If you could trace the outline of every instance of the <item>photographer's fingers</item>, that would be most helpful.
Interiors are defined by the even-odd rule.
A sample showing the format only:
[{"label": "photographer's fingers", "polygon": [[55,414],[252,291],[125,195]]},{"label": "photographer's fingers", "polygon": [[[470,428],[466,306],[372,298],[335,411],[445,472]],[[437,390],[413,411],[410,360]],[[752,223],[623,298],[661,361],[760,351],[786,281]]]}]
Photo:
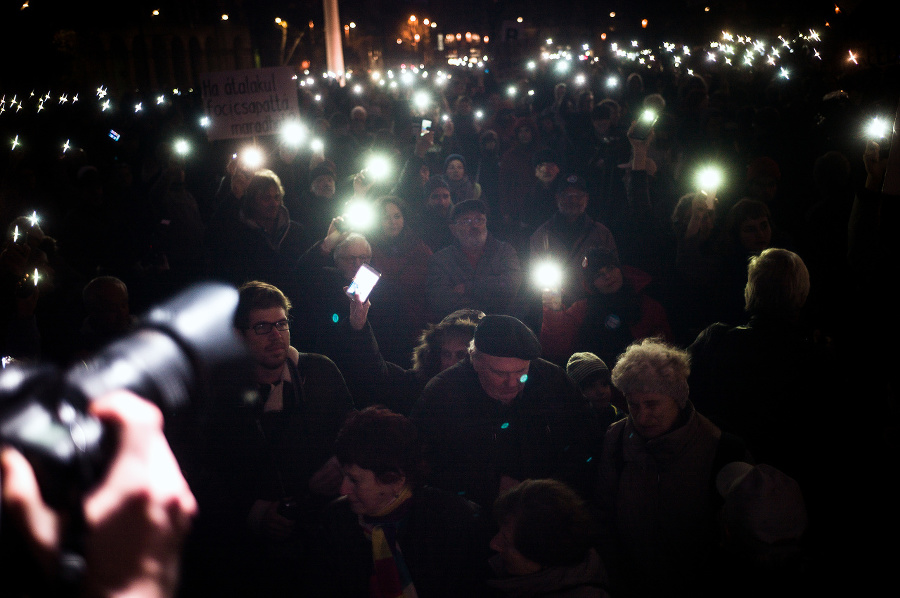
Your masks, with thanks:
[{"label": "photographer's fingers", "polygon": [[190,522],[197,510],[196,502],[163,433],[163,416],[155,405],[126,391],[117,391],[92,402],[90,407],[91,413],[118,431],[119,444],[117,454],[102,485],[87,498],[86,513],[90,522],[92,513],[100,516],[112,509],[124,498],[131,493],[147,498],[153,520],[161,524],[174,526],[174,531],[189,528]]},{"label": "photographer's fingers", "polygon": [[33,471],[27,460],[15,449],[4,447],[0,453],[0,480],[2,480],[2,498],[4,515],[20,529],[32,547],[38,560],[51,570],[55,565],[55,556],[58,546],[60,534],[60,520],[56,513],[44,503]]},{"label": "photographer's fingers", "polygon": [[105,479],[85,500],[84,511],[90,533],[88,541],[89,584],[100,592],[138,589],[149,590],[152,596],[170,596],[176,586],[181,547],[198,507],[162,432],[163,417],[156,406],[126,391],[116,391],[91,403],[90,411],[117,434],[117,451]]}]

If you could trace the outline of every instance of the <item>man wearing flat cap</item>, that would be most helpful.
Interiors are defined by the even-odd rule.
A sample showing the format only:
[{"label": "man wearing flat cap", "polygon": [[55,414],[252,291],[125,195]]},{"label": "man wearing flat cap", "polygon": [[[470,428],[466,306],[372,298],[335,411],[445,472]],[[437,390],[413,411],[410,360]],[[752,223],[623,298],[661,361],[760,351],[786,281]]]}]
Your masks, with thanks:
[{"label": "man wearing flat cap", "polygon": [[434,377],[425,388],[413,415],[426,446],[426,458],[430,467],[430,484],[458,493],[484,507],[490,507],[500,492],[525,479],[554,478],[565,482],[584,493],[588,493],[595,477],[594,457],[599,438],[591,411],[577,387],[561,368],[540,358],[541,349],[538,339],[524,323],[509,315],[487,315],[477,325],[467,358]]},{"label": "man wearing flat cap", "polygon": [[601,223],[593,220],[586,212],[589,199],[585,180],[575,173],[560,179],[556,187],[555,196],[556,213],[548,220],[539,226],[530,239],[530,258],[533,263],[548,259],[557,262],[564,271],[562,294],[563,305],[567,307],[586,295],[581,276],[582,261],[588,250],[595,247],[607,250],[618,259],[618,252],[616,243],[610,230]]},{"label": "man wearing flat cap", "polygon": [[488,217],[486,204],[479,200],[467,200],[454,205],[450,217],[450,229],[456,242],[432,255],[429,261],[426,282],[426,293],[433,320],[439,320],[453,311],[464,308],[477,309],[487,313],[508,313],[516,296],[522,281],[522,273],[515,249],[509,244],[499,240],[488,233],[487,225]]}]

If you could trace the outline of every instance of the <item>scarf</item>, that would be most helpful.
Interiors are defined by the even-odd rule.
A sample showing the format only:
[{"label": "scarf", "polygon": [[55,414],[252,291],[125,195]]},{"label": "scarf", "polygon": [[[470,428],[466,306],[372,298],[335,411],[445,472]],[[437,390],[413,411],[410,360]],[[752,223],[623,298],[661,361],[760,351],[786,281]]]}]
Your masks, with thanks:
[{"label": "scarf", "polygon": [[371,598],[417,598],[417,594],[397,541],[399,527],[409,510],[412,493],[409,488],[404,488],[396,499],[388,505],[384,511],[373,516],[360,516],[360,523],[367,537],[371,540],[374,569],[370,582],[370,590],[369,594]]}]

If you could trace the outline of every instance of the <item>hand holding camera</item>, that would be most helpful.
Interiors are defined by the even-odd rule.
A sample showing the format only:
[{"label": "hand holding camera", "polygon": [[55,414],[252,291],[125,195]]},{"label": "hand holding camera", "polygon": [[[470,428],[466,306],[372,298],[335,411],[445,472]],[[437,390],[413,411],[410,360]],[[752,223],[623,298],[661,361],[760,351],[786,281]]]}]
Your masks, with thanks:
[{"label": "hand holding camera", "polygon": [[[158,407],[128,392],[119,390],[90,403],[89,412],[110,428],[119,442],[104,481],[84,498],[83,507],[86,526],[85,560],[87,565],[87,575],[84,581],[88,595],[104,596],[141,589],[143,596],[172,596],[176,588],[181,547],[197,511],[197,505],[162,431],[163,417]],[[0,458],[3,482],[2,494],[5,512],[27,540],[38,560],[50,574],[55,574],[61,543],[62,516],[44,503],[32,466],[18,451],[5,447]]]}]

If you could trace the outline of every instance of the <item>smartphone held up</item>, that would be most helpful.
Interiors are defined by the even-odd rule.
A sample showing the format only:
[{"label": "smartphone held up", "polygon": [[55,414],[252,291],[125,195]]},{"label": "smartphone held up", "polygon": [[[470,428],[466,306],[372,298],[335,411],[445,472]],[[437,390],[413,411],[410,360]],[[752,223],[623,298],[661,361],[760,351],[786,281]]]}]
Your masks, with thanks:
[{"label": "smartphone held up", "polygon": [[346,291],[346,294],[351,298],[358,297],[360,302],[364,303],[368,298],[381,276],[379,271],[364,263],[360,267]]},{"label": "smartphone held up", "polygon": [[659,117],[656,111],[649,109],[645,109],[634,123],[630,136],[634,139],[639,140],[644,140],[648,138]]}]

